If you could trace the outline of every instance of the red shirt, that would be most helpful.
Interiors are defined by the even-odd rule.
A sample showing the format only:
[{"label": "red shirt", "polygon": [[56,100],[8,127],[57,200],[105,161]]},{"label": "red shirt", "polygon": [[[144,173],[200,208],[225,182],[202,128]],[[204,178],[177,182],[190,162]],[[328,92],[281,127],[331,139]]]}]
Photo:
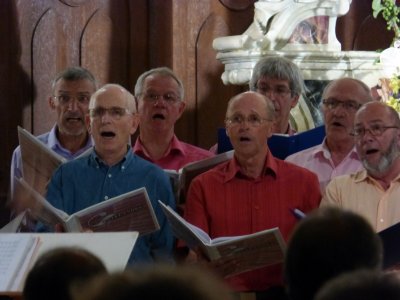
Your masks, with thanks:
[{"label": "red shirt", "polygon": [[[315,174],[305,169],[275,158],[269,152],[266,159],[264,175],[257,179],[251,179],[242,174],[235,158],[212,169],[200,175],[193,180],[189,190],[185,208],[185,220],[201,228],[213,238],[224,236],[234,236],[248,234],[274,227],[279,227],[286,241],[297,222],[291,210],[297,208],[306,213],[318,207],[321,198],[318,180]],[[280,264],[240,274],[226,279],[235,291],[262,291],[276,285],[282,285],[282,264]]]},{"label": "red shirt", "polygon": [[171,141],[169,150],[166,153],[162,158],[158,160],[154,160],[150,158],[142,143],[141,142],[139,137],[137,138],[135,143],[133,147],[133,152],[143,158],[155,164],[164,169],[176,170],[177,171],[184,166],[189,163],[211,157],[216,154],[201,148],[179,141],[177,137],[174,135]]}]

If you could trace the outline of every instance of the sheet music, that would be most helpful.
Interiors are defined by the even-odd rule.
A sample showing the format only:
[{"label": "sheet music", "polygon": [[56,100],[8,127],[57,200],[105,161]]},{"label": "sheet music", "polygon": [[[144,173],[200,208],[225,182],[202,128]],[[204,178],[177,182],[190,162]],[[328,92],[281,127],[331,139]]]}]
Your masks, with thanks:
[{"label": "sheet music", "polygon": [[33,247],[35,243],[38,239],[32,236],[19,236],[11,234],[1,234],[0,237],[0,290],[8,290],[11,286],[17,276],[19,272],[24,273],[23,267],[27,267],[28,264],[23,264],[27,261],[30,261],[33,252],[31,252],[31,256],[28,255],[29,252]]}]

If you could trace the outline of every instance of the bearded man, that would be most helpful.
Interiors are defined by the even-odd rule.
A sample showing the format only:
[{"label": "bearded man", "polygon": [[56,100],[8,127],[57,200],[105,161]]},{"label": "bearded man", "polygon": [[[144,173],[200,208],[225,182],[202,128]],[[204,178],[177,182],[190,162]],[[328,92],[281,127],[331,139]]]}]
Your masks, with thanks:
[{"label": "bearded man", "polygon": [[376,231],[380,231],[400,221],[400,123],[399,114],[391,107],[381,102],[374,102],[365,103],[356,114],[355,119],[353,133],[355,139],[356,149],[360,159],[365,169],[354,174],[341,176],[334,178],[327,187],[325,196],[321,202],[321,206],[336,204],[345,209],[349,209],[362,215],[372,224]]}]

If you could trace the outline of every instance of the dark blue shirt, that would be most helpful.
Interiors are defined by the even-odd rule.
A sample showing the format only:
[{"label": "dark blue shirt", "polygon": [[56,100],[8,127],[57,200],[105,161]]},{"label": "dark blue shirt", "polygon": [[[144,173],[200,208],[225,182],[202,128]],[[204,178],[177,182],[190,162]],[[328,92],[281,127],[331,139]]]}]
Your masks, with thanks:
[{"label": "dark blue shirt", "polygon": [[49,185],[46,199],[54,206],[64,211],[68,214],[72,214],[97,203],[142,187],[146,188],[160,226],[160,230],[154,233],[139,237],[135,244],[133,252],[130,259],[130,263],[146,263],[158,260],[171,260],[174,240],[171,230],[158,202],[160,200],[175,209],[175,201],[169,180],[162,169],[134,154],[129,146],[127,153],[121,162],[111,167],[104,164],[94,151],[86,156],[73,160],[61,165],[53,175]]}]

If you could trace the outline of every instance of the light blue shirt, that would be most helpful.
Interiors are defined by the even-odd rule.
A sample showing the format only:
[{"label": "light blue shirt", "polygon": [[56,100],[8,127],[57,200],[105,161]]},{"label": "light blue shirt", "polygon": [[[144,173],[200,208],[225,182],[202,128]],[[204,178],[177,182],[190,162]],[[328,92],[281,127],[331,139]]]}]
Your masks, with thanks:
[{"label": "light blue shirt", "polygon": [[97,203],[142,187],[146,188],[160,226],[159,231],[138,238],[131,256],[130,263],[146,263],[158,260],[171,260],[174,241],[173,235],[166,218],[158,202],[160,200],[175,210],[175,201],[169,180],[162,169],[132,153],[132,149],[128,146],[127,153],[120,163],[110,167],[106,166],[93,150],[86,156],[78,158],[61,165],[55,172],[48,187],[46,199],[53,205],[69,214],[74,213]]}]

